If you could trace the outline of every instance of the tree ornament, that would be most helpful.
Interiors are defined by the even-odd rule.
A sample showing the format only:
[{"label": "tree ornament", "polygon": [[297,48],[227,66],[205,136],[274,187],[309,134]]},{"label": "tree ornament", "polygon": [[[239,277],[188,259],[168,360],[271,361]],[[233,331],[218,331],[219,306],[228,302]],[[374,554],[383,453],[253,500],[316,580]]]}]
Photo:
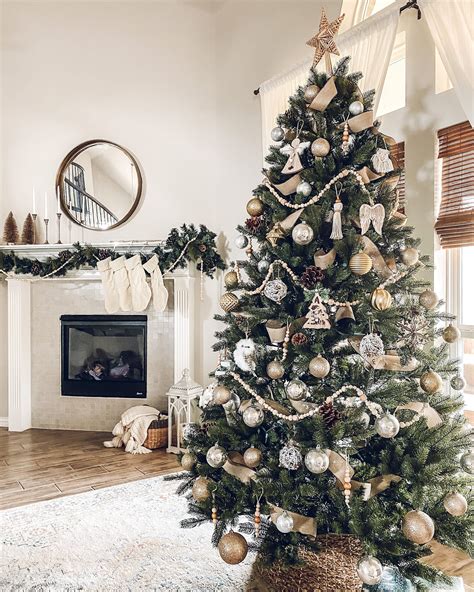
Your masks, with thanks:
[{"label": "tree ornament", "polygon": [[244,463],[245,461],[246,466],[250,468],[254,468],[258,466],[261,462],[262,458],[262,453],[260,449],[253,447],[249,447],[251,448],[246,449],[243,455]]},{"label": "tree ornament", "polygon": [[377,148],[376,153],[372,156],[371,160],[374,171],[380,174],[385,174],[390,172],[394,170],[393,162],[390,157],[390,150],[383,148]]},{"label": "tree ornament", "polygon": [[378,559],[373,556],[367,555],[360,559],[357,565],[357,572],[359,576],[363,583],[370,585],[374,585],[380,582],[382,578],[383,573],[383,569],[382,565]]},{"label": "tree ornament", "polygon": [[337,55],[339,55],[339,51],[334,41],[334,37],[337,33],[344,16],[345,15],[340,15],[338,18],[331,22],[328,21],[323,7],[321,10],[321,16],[318,33],[311,38],[306,44],[311,47],[315,47],[315,52],[313,60],[313,69],[325,55],[327,73],[332,76],[332,70],[330,57],[330,53]]},{"label": "tree ornament", "polygon": [[299,379],[293,379],[287,383],[286,388],[285,386],[286,393],[289,399],[296,401],[300,401],[305,399],[307,395],[308,390],[304,382]]},{"label": "tree ornament", "polygon": [[213,524],[216,524],[217,522],[217,510],[215,498],[215,494],[213,491],[212,496],[212,502],[213,504],[211,510],[211,517]]},{"label": "tree ornament", "polygon": [[236,295],[231,292],[226,292],[221,296],[220,301],[220,305],[223,310],[228,313],[234,311],[239,307],[240,303],[239,299]]},{"label": "tree ornament", "polygon": [[311,193],[312,189],[311,185],[307,182],[303,181],[298,184],[298,185],[296,189],[297,194],[302,196],[304,197],[308,197]]},{"label": "tree ornament", "polygon": [[444,507],[449,514],[456,517],[464,515],[467,511],[468,505],[466,498],[461,494],[457,492],[452,492],[445,496],[443,503]]},{"label": "tree ornament", "polygon": [[314,157],[324,157],[328,155],[330,151],[330,144],[326,139],[322,138],[318,138],[312,142],[311,147],[311,151]]},{"label": "tree ornament", "polygon": [[347,155],[349,151],[350,145],[350,139],[349,126],[348,121],[345,121],[344,123],[342,137],[342,143],[341,148],[343,155]]},{"label": "tree ornament", "polygon": [[387,310],[391,306],[392,302],[392,297],[390,293],[386,290],[382,288],[376,288],[372,294],[371,299],[371,304],[374,309],[381,311]]},{"label": "tree ornament", "polygon": [[291,341],[292,345],[296,346],[300,346],[302,347],[306,345],[308,341],[307,337],[304,333],[298,332],[291,337]]},{"label": "tree ornament", "polygon": [[309,290],[314,289],[318,282],[322,281],[324,278],[324,273],[321,268],[317,267],[313,265],[309,265],[303,272],[300,277],[300,282],[305,288]]},{"label": "tree ornament", "polygon": [[238,235],[235,240],[235,244],[237,248],[242,249],[246,248],[249,242],[247,237],[244,235]]},{"label": "tree ornament", "polygon": [[32,215],[28,213],[23,225],[21,239],[21,243],[26,245],[30,245],[35,243],[35,232],[34,221]]},{"label": "tree ornament", "polygon": [[255,342],[249,338],[239,340],[236,344],[236,347],[233,354],[234,360],[238,367],[245,372],[255,372],[256,366],[257,355]]},{"label": "tree ornament", "polygon": [[262,409],[258,406],[254,404],[251,404],[244,410],[243,415],[243,421],[248,427],[255,428],[262,424],[264,420],[264,413]]},{"label": "tree ornament", "polygon": [[373,592],[414,592],[414,589],[410,581],[402,575],[398,569],[393,567],[384,567],[380,583],[370,590]]},{"label": "tree ornament", "polygon": [[187,452],[182,456],[181,461],[181,465],[185,471],[191,471],[195,465],[196,463],[196,457],[194,454]]},{"label": "tree ornament", "polygon": [[338,308],[335,315],[335,323],[339,331],[339,332],[343,333],[347,332],[347,333],[351,332],[351,328],[355,320],[354,313],[352,307],[348,304],[347,304]]},{"label": "tree ornament", "polygon": [[362,425],[366,430],[369,427],[370,423],[370,415],[364,411],[363,411],[358,415],[357,419]]},{"label": "tree ornament", "polygon": [[10,211],[5,221],[4,228],[3,239],[4,243],[9,244],[19,244],[19,236],[17,224],[12,211]]},{"label": "tree ornament", "polygon": [[227,272],[224,277],[224,282],[227,289],[234,289],[238,286],[239,280],[238,275],[236,271],[232,270],[232,271]]},{"label": "tree ornament", "polygon": [[[254,235],[257,235],[260,231],[265,225],[265,221],[263,216],[258,216],[256,217],[252,217],[245,220],[245,225],[246,229]],[[246,252],[248,253],[248,248]],[[248,247],[251,248],[251,245]]]},{"label": "tree ornament", "polygon": [[356,275],[362,276],[369,272],[372,268],[372,260],[365,252],[360,252],[352,256],[349,261],[349,267],[352,272]]},{"label": "tree ornament", "polygon": [[473,452],[472,450],[467,452],[462,456],[460,460],[460,464],[463,470],[467,473],[474,475],[474,450]]},{"label": "tree ornament", "polygon": [[258,271],[263,274],[267,272],[270,264],[268,260],[264,259],[262,259],[258,262],[257,267]]},{"label": "tree ornament", "polygon": [[359,349],[360,355],[367,361],[371,363],[375,360],[381,356],[385,355],[385,348],[382,340],[380,336],[375,332],[371,332],[363,337],[360,342]]},{"label": "tree ornament", "polygon": [[259,198],[255,197],[251,199],[250,199],[246,207],[247,211],[250,216],[254,217],[262,215],[264,208],[263,203]]},{"label": "tree ornament", "polygon": [[439,374],[431,370],[429,370],[420,376],[420,386],[425,392],[429,394],[433,394],[441,390],[443,385],[443,381]]},{"label": "tree ornament", "polygon": [[456,327],[455,327],[451,324],[450,324],[442,331],[442,336],[444,340],[445,341],[450,344],[455,342],[460,338],[461,334],[460,330]]},{"label": "tree ornament", "polygon": [[223,405],[227,403],[231,400],[232,396],[231,392],[228,388],[223,385],[219,385],[214,388],[213,395],[213,400],[214,404],[219,405]]},{"label": "tree ornament", "polygon": [[279,142],[283,140],[285,136],[285,133],[283,129],[279,126],[275,127],[271,130],[271,139],[275,142]]},{"label": "tree ornament", "polygon": [[263,293],[266,297],[275,302],[279,304],[285,297],[287,295],[288,289],[286,285],[282,280],[278,279],[274,279],[267,282],[264,288]]},{"label": "tree ornament", "polygon": [[304,93],[304,99],[307,103],[311,103],[319,92],[320,90],[318,86],[316,85],[310,85],[305,88]]},{"label": "tree ornament", "polygon": [[288,470],[297,470],[301,466],[302,462],[302,456],[300,450],[296,447],[292,441],[291,441],[283,447],[280,451],[279,456],[279,462],[282,467]]},{"label": "tree ornament", "polygon": [[341,414],[334,406],[333,401],[324,401],[319,407],[319,414],[322,418],[326,426],[330,428],[341,418]]},{"label": "tree ornament", "polygon": [[224,465],[227,460],[228,456],[226,450],[218,445],[217,442],[215,445],[208,449],[206,456],[207,463],[214,468],[220,468]]},{"label": "tree ornament", "polygon": [[424,291],[419,295],[419,304],[427,310],[433,310],[437,305],[439,301],[438,297],[434,291],[428,289]]},{"label": "tree ornament", "polygon": [[423,545],[431,541],[434,535],[435,528],[432,518],[423,512],[416,510],[411,510],[403,517],[402,528],[403,533],[407,539],[416,544]]},{"label": "tree ornament", "polygon": [[385,207],[379,203],[374,205],[364,204],[361,205],[359,211],[359,217],[361,228],[361,234],[363,235],[369,230],[371,222],[375,231],[381,236],[385,217]]},{"label": "tree ornament", "polygon": [[284,511],[278,516],[275,522],[275,526],[280,532],[285,534],[291,532],[294,526],[294,521],[292,517],[288,512]]},{"label": "tree ornament", "polygon": [[288,156],[288,160],[282,170],[282,174],[293,174],[299,172],[304,168],[301,162],[300,157],[306,149],[310,146],[310,142],[301,142],[297,136],[291,143],[291,145],[284,145],[280,150],[281,153]]},{"label": "tree ornament", "polygon": [[459,375],[457,375],[452,378],[450,382],[451,387],[455,390],[459,391],[463,390],[466,384],[466,382],[464,378]]},{"label": "tree ornament", "polygon": [[261,518],[260,505],[260,496],[257,500],[255,510],[254,517],[255,537],[258,538],[260,531]]},{"label": "tree ornament", "polygon": [[222,536],[218,544],[218,550],[220,555],[224,562],[231,565],[235,565],[242,562],[248,554],[248,544],[244,536],[231,530],[230,532]]},{"label": "tree ornament", "polygon": [[208,488],[211,482],[207,478],[203,477],[198,477],[195,481],[192,488],[192,496],[196,502],[203,502],[207,500],[210,494]]},{"label": "tree ornament", "polygon": [[339,240],[343,238],[342,227],[342,222],[341,213],[343,208],[343,204],[339,196],[338,191],[336,186],[336,199],[333,208],[332,230],[330,238],[334,240]]},{"label": "tree ornament", "polygon": [[292,142],[297,136],[297,132],[295,129],[291,129],[291,128],[285,131],[284,140],[288,142]]},{"label": "tree ornament", "polygon": [[403,263],[407,266],[412,266],[414,265],[418,262],[419,258],[419,254],[418,250],[412,247],[410,247],[401,251],[401,256]]},{"label": "tree ornament", "polygon": [[399,433],[400,425],[398,419],[393,415],[389,413],[385,413],[376,419],[374,427],[379,436],[389,439],[394,437]]},{"label": "tree ornament", "polygon": [[292,231],[292,237],[295,243],[301,246],[307,245],[313,240],[314,236],[314,232],[312,228],[307,223],[303,221],[295,226]]},{"label": "tree ornament", "polygon": [[355,116],[359,115],[364,112],[364,106],[362,102],[358,100],[352,102],[349,106],[349,111],[351,115]]},{"label": "tree ornament", "polygon": [[316,329],[330,329],[331,327],[329,320],[328,314],[319,294],[316,292],[310,305],[309,310],[306,316],[307,320],[303,326],[303,328]]},{"label": "tree ornament", "polygon": [[304,458],[304,463],[307,469],[312,473],[316,474],[320,474],[324,472],[328,469],[330,461],[328,456],[325,451],[318,448],[314,449],[310,449],[306,454]]},{"label": "tree ornament", "polygon": [[276,360],[272,360],[274,361],[269,362],[266,369],[268,376],[273,380],[277,380],[283,377],[285,371],[283,366],[280,361]]},{"label": "tree ornament", "polygon": [[330,364],[327,359],[319,355],[311,359],[309,366],[309,371],[311,375],[317,378],[324,378],[329,374],[330,370]]}]

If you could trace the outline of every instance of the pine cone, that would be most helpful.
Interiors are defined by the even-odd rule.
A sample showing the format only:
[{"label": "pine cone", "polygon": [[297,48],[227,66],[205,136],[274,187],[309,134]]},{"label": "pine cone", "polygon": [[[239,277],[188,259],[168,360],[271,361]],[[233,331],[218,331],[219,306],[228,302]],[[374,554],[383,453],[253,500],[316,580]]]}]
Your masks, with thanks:
[{"label": "pine cone", "polygon": [[307,344],[308,340],[307,336],[303,333],[299,332],[294,334],[291,338],[291,343],[296,346],[303,346]]},{"label": "pine cone", "polygon": [[106,249],[99,249],[97,256],[98,256],[99,260],[103,260],[110,256],[111,252],[110,250]]},{"label": "pine cone", "polygon": [[253,217],[249,218],[245,221],[245,225],[249,232],[251,232],[254,234],[258,234],[264,225],[264,221],[263,216],[259,216],[257,217]]},{"label": "pine cone", "polygon": [[58,253],[58,258],[61,263],[65,263],[67,260],[71,258],[72,254],[72,252],[68,250],[64,250]]},{"label": "pine cone", "polygon": [[341,416],[340,412],[335,409],[333,403],[329,402],[324,402],[320,407],[319,412],[328,428],[332,427],[340,418]]},{"label": "pine cone", "polygon": [[200,244],[198,247],[199,251],[202,253],[206,252],[207,250],[207,246],[204,244]]},{"label": "pine cone", "polygon": [[300,279],[301,283],[305,288],[309,289],[313,289],[319,281],[320,282],[324,278],[324,274],[321,268],[314,266],[308,266],[302,274],[301,273]]},{"label": "pine cone", "polygon": [[37,276],[41,274],[42,268],[41,264],[38,262],[36,261],[32,263],[31,268],[30,270],[32,275]]}]

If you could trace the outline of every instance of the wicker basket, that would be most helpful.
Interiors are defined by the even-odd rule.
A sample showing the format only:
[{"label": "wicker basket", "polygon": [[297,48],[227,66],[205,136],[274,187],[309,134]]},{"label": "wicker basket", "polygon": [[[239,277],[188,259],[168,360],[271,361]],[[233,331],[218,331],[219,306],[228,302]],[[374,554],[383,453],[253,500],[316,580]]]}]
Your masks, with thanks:
[{"label": "wicker basket", "polygon": [[147,437],[143,445],[145,447],[149,449],[157,449],[166,447],[168,443],[168,418],[155,420],[150,423],[147,434]]},{"label": "wicker basket", "polygon": [[247,592],[361,592],[363,585],[356,571],[357,564],[362,555],[362,546],[359,540],[353,535],[341,535],[331,534],[318,536],[317,541],[321,547],[319,553],[304,547],[300,551],[300,558],[304,563],[300,565],[284,565],[277,562],[271,565],[266,565],[257,558],[252,570],[251,578],[247,587]]}]

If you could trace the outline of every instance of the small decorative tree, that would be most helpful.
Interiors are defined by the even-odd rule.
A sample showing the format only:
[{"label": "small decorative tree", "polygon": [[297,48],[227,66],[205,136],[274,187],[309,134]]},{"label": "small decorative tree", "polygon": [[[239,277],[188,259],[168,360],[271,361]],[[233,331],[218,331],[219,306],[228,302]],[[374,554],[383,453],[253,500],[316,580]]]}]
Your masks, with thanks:
[{"label": "small decorative tree", "polygon": [[35,243],[35,232],[34,221],[30,213],[29,213],[26,218],[23,225],[21,239],[21,243],[27,245]]},{"label": "small decorative tree", "polygon": [[6,219],[4,226],[3,241],[7,244],[19,244],[19,236],[17,224],[12,211],[10,211]]}]

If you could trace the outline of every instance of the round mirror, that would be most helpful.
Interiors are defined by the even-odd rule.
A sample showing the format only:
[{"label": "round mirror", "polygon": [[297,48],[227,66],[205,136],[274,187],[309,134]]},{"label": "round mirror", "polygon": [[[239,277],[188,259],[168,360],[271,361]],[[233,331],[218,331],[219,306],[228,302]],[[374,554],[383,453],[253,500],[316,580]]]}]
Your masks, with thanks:
[{"label": "round mirror", "polygon": [[57,173],[56,184],[63,211],[76,223],[86,228],[96,230],[106,230],[119,226],[129,219],[138,205],[142,189],[142,177],[137,161],[126,149],[114,143],[103,140],[92,140],[75,147],[64,159]]}]

